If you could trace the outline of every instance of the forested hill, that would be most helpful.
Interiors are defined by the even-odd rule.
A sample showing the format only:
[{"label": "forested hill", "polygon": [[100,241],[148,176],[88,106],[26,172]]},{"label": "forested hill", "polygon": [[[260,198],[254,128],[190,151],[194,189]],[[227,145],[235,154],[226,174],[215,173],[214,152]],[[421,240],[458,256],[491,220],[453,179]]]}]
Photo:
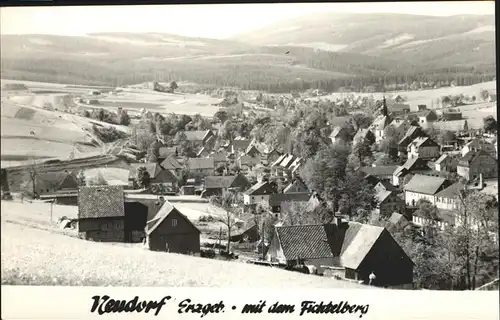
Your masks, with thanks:
[{"label": "forested hill", "polygon": [[[311,88],[335,91],[342,87],[349,87],[353,90],[376,90],[384,86],[409,85],[413,82],[449,83],[453,81],[458,85],[466,85],[494,79],[496,73],[494,35],[494,23],[489,16],[428,17],[400,15],[338,15],[328,20],[328,16],[319,15],[313,24],[307,15],[295,24],[307,27],[293,30],[286,25],[253,32],[254,36],[243,35],[229,40],[194,38],[158,33],[135,34],[127,33],[105,33],[74,37],[42,35],[1,35],[1,77],[11,79],[95,85],[123,85],[156,80],[160,81],[181,80],[217,86],[229,86],[278,92]],[[286,39],[293,36],[297,40],[292,43]]]}]

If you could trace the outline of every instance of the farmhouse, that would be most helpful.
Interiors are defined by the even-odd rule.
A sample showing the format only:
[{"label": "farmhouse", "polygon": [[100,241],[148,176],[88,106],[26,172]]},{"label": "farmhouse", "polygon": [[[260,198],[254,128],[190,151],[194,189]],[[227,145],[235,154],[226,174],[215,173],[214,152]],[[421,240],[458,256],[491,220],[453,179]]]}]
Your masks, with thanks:
[{"label": "farmhouse", "polygon": [[436,204],[436,194],[450,185],[450,182],[445,178],[415,174],[411,179],[404,187],[405,197],[405,201],[408,206],[415,207],[419,199],[425,199],[432,203],[432,204]]},{"label": "farmhouse", "polygon": [[486,179],[492,178],[496,178],[498,175],[498,171],[497,160],[489,153],[483,150],[477,151],[470,151],[464,156],[459,160],[457,168],[457,174],[464,178],[468,180],[473,180],[479,177],[480,173]]},{"label": "farmhouse", "polygon": [[272,163],[278,159],[281,155],[281,153],[275,149],[273,149],[266,153],[266,158],[268,162],[268,163]]},{"label": "farmhouse", "polygon": [[155,163],[135,163],[130,166],[131,167],[129,175],[129,183],[133,184],[136,180],[137,170],[142,167],[146,168],[146,170],[149,174],[151,180],[151,184],[160,184],[167,185],[173,187],[177,185],[178,178],[171,172],[173,171],[163,169],[159,164]]},{"label": "farmhouse", "polygon": [[190,254],[198,254],[200,251],[200,231],[192,222],[169,202],[164,202],[162,206],[154,218],[147,222],[146,231],[146,245],[149,250],[156,251],[161,251],[173,253]]},{"label": "farmhouse", "polygon": [[243,192],[250,188],[251,184],[245,176],[241,174],[237,175],[231,176],[209,176],[205,177],[204,190],[202,194],[203,197],[208,197],[216,195],[221,195],[226,192],[230,190],[235,190],[238,192]]},{"label": "farmhouse", "polygon": [[433,159],[439,157],[440,153],[440,147],[435,141],[428,137],[419,137],[415,139],[408,145],[407,150],[408,154],[408,158],[412,158]]},{"label": "farmhouse", "polygon": [[383,180],[378,182],[377,182],[374,187],[375,192],[377,193],[383,191],[387,191],[396,192],[399,190],[394,186],[387,180]]},{"label": "farmhouse", "polygon": [[436,113],[432,110],[427,110],[423,111],[408,115],[408,120],[411,121],[418,121],[419,125],[424,128],[427,128],[429,125],[438,120],[438,117]]},{"label": "farmhouse", "polygon": [[266,261],[277,262],[288,267],[300,265],[315,266],[320,274],[333,267],[341,268],[341,276],[348,279],[369,282],[369,274],[373,272],[377,276],[374,285],[389,287],[412,287],[413,277],[413,263],[385,228],[352,222],[337,222],[333,224],[281,226],[275,228],[274,235],[266,255]]},{"label": "farmhouse", "polygon": [[231,235],[230,240],[232,242],[238,242],[243,243],[241,242],[252,243],[258,241],[260,238],[259,232],[257,224],[253,223],[242,230],[239,230],[235,232],[235,233]]},{"label": "farmhouse", "polygon": [[225,166],[228,161],[227,160],[227,155],[225,151],[219,151],[214,153],[213,153],[208,157],[213,159],[215,167],[218,168]]}]

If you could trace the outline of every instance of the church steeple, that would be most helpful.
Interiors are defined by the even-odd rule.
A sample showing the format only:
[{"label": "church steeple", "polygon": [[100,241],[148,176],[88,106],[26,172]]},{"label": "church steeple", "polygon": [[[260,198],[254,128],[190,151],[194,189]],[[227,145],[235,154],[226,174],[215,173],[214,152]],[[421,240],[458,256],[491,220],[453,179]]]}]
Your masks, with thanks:
[{"label": "church steeple", "polygon": [[384,116],[388,116],[388,109],[387,107],[385,95],[383,97],[381,110],[381,114]]}]

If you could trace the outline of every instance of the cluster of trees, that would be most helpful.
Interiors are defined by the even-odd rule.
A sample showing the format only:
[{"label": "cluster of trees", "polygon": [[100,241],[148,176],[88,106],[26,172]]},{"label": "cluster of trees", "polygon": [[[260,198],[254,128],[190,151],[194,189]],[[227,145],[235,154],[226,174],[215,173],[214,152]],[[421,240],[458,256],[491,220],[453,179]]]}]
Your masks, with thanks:
[{"label": "cluster of trees", "polygon": [[[38,58],[34,59],[2,59],[1,66],[3,77],[21,80],[108,86],[119,86],[147,82],[154,78],[166,81],[183,80],[223,87],[231,86],[247,90],[259,90],[271,92],[287,93],[293,90],[321,89],[332,93],[343,87],[351,91],[366,92],[389,90],[408,90],[415,81],[421,87],[427,82],[427,87],[449,85],[453,82],[457,85],[469,85],[494,79],[496,72],[495,66],[442,68],[428,66],[416,71],[411,69],[393,70],[394,66],[388,61],[375,60],[365,56],[345,55],[326,52],[314,52],[301,55],[294,50],[295,60],[277,64],[273,61],[257,61],[225,60],[208,62],[192,60],[188,63],[171,61],[164,61],[160,64],[146,61],[139,63],[131,63],[127,59],[111,63],[98,60],[88,61],[69,59]],[[294,68],[294,64],[304,64],[312,69],[306,70]],[[269,48],[263,50],[278,50],[281,57],[284,48]]]},{"label": "cluster of trees", "polygon": [[127,134],[126,133],[116,129],[115,127],[105,127],[94,124],[92,127],[93,131],[102,142],[107,143],[114,142],[114,141],[127,138]]},{"label": "cluster of trees", "polygon": [[83,116],[89,118],[108,123],[128,126],[130,123],[130,118],[126,110],[119,108],[116,113],[106,110],[102,108],[92,109],[92,111],[84,110],[83,112]]},{"label": "cluster of trees", "polygon": [[391,230],[393,235],[415,263],[414,276],[415,283],[418,288],[454,290],[472,290],[498,276],[498,263],[499,255],[497,238],[498,234],[498,203],[495,197],[475,191],[461,191],[458,195],[460,206],[453,213],[458,223],[455,227],[448,226],[443,230],[438,224],[442,219],[436,206],[426,200],[419,200],[415,214],[426,219],[421,229],[409,226],[403,229],[394,229],[385,221],[379,222]]}]

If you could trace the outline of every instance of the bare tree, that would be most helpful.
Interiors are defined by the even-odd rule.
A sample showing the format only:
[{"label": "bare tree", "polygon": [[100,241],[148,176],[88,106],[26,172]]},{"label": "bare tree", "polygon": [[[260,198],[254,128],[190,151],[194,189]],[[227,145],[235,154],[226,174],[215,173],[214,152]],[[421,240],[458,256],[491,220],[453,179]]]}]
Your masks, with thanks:
[{"label": "bare tree", "polygon": [[32,162],[28,167],[28,173],[29,177],[32,187],[32,196],[35,197],[36,195],[36,181],[41,172],[39,165],[36,163],[36,159],[34,158],[33,157]]},{"label": "bare tree", "polygon": [[235,218],[238,214],[238,211],[241,210],[241,199],[239,199],[238,195],[232,192],[227,192],[220,196],[214,196],[210,198],[210,202],[215,205],[225,210],[225,214],[218,220],[225,225],[227,229],[227,234],[228,238],[227,243],[227,252],[230,253],[230,244],[231,232],[237,224],[237,219]]}]

